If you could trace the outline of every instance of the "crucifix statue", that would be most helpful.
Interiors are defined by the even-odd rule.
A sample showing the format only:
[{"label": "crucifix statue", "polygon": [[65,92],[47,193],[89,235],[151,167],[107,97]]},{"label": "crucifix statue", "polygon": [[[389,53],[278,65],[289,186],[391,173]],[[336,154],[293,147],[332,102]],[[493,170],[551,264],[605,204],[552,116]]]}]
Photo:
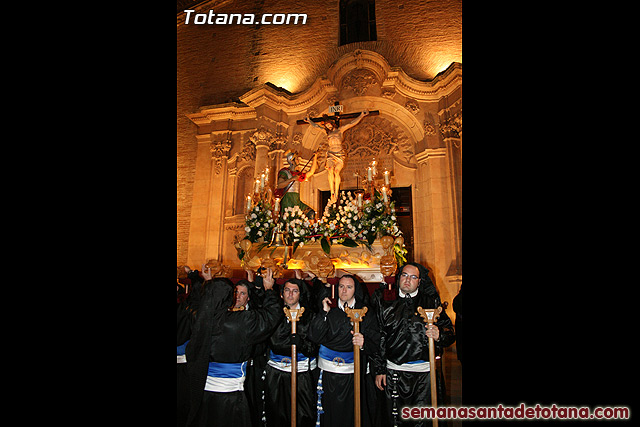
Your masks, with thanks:
[{"label": "crucifix statue", "polygon": [[[330,111],[334,110],[334,116],[329,116],[325,114],[321,117],[311,119],[307,116],[304,120],[297,120],[296,124],[309,124],[325,131],[327,135],[328,145],[326,165],[331,195],[330,201],[334,203],[338,200],[338,194],[341,181],[340,173],[344,166],[346,154],[342,145],[343,137],[343,133],[347,130],[355,126],[367,115],[379,115],[379,110],[369,111],[366,109],[360,113],[350,113],[341,115],[339,102],[335,102],[334,106],[330,107]],[[339,122],[343,119],[349,119],[356,118],[351,122],[341,126]]]}]

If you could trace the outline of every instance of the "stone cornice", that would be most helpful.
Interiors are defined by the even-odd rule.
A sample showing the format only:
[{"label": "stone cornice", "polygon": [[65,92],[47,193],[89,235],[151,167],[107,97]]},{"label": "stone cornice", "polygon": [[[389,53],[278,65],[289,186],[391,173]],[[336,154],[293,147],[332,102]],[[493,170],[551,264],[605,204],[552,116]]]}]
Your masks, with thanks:
[{"label": "stone cornice", "polygon": [[428,102],[429,101],[436,101],[442,97],[450,95],[462,82],[462,64],[458,63],[453,63],[444,72],[432,80],[427,82],[422,82],[410,77],[400,67],[393,67],[388,74],[383,84],[383,88],[395,88],[396,91],[404,96],[412,98],[418,101]]},{"label": "stone cornice", "polygon": [[447,148],[433,148],[431,149],[426,149],[422,152],[415,155],[418,164],[424,163],[433,158],[441,158],[446,156]]},{"label": "stone cornice", "polygon": [[245,105],[237,104],[223,104],[218,106],[214,105],[201,107],[197,113],[189,114],[187,116],[192,122],[199,126],[209,124],[216,121],[229,120],[239,120],[256,119],[256,112],[254,108]]},{"label": "stone cornice", "polygon": [[246,93],[239,97],[241,101],[249,106],[256,107],[265,104],[275,110],[283,109],[290,115],[304,113],[309,108],[326,96],[336,93],[337,89],[330,80],[321,77],[316,80],[313,85],[303,92],[294,95],[265,84]]},{"label": "stone cornice", "polygon": [[186,115],[189,119],[199,126],[222,120],[245,120],[257,118],[256,107],[265,106],[277,111],[281,110],[290,117],[304,115],[311,108],[323,100],[329,100],[336,97],[343,80],[351,71],[365,69],[372,72],[383,90],[410,98],[416,102],[435,102],[459,88],[462,83],[462,63],[453,63],[443,72],[430,81],[423,82],[409,77],[400,67],[390,67],[385,58],[376,52],[361,50],[357,50],[343,56],[330,67],[326,77],[320,77],[308,88],[300,93],[294,94],[270,84],[264,84],[249,91],[240,97],[240,103],[213,105],[201,107],[197,113]]}]

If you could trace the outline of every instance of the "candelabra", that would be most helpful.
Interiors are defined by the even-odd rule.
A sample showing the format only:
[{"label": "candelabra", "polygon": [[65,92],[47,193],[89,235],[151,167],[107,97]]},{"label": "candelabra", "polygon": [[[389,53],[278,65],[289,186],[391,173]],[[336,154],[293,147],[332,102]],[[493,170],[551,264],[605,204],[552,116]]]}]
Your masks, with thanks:
[{"label": "candelabra", "polygon": [[377,161],[374,159],[369,165],[366,170],[366,180],[363,181],[362,188],[360,184],[360,173],[356,172],[357,191],[355,191],[356,197],[356,201],[360,217],[362,214],[363,200],[369,199],[374,200],[376,192],[381,194],[383,203],[385,204],[387,214],[391,214],[390,203],[390,198],[392,194],[392,191],[390,187],[391,181],[391,172],[385,169],[381,176],[378,172],[377,165]]}]

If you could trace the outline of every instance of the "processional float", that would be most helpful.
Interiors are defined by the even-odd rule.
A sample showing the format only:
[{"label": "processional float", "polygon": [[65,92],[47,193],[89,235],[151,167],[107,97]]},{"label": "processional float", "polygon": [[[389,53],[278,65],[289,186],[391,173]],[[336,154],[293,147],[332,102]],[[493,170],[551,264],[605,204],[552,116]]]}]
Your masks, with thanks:
[{"label": "processional float", "polygon": [[[247,232],[245,238],[235,243],[242,267],[259,273],[261,267],[273,269],[273,278],[282,278],[287,269],[300,269],[312,272],[323,282],[332,284],[331,295],[335,295],[333,287],[337,279],[333,278],[336,269],[371,272],[373,265],[384,280],[393,275],[397,268],[396,256],[405,258],[404,242],[393,215],[395,211],[391,196],[391,174],[387,169],[380,174],[374,158],[363,173],[358,172],[355,194],[350,207],[358,211],[352,218],[354,223],[367,218],[364,212],[366,207],[383,206],[374,213],[384,217],[388,224],[385,233],[379,230],[365,237],[359,234],[356,240],[338,232],[331,235],[317,234],[319,219],[311,220],[313,234],[305,233],[304,238],[296,238],[288,222],[283,221],[280,203],[283,191],[273,188],[271,182],[277,182],[277,170],[275,180],[270,180],[269,167],[256,176],[254,191],[246,197],[245,223]],[[360,348],[354,344],[354,420],[357,427],[361,425],[360,390]],[[294,342],[291,352],[291,425],[296,426],[297,360],[297,350]],[[331,241],[337,241],[350,248],[363,246],[359,261],[347,260],[331,251]],[[328,111],[335,114],[331,119],[339,126],[342,119],[357,118],[361,113],[342,114],[342,107],[337,101]],[[353,323],[354,333],[359,333],[359,325],[367,311],[366,307],[362,309],[346,309],[347,313]],[[304,311],[302,307],[296,310],[285,307],[284,312],[291,324],[292,336],[296,335],[296,325]],[[251,227],[253,215],[260,217],[262,225],[271,224],[259,238]],[[308,254],[295,260],[294,254],[302,242]],[[283,258],[272,258],[277,248],[284,248]],[[322,122],[327,116],[308,119],[315,123]],[[368,115],[374,116],[379,114],[379,110],[371,110]],[[381,246],[383,251],[374,253],[373,248]],[[310,124],[304,120],[297,120],[298,125]],[[304,172],[314,154],[300,172]],[[379,266],[373,260],[379,256]],[[341,261],[346,261],[347,269]],[[341,202],[335,201],[336,206]]]}]

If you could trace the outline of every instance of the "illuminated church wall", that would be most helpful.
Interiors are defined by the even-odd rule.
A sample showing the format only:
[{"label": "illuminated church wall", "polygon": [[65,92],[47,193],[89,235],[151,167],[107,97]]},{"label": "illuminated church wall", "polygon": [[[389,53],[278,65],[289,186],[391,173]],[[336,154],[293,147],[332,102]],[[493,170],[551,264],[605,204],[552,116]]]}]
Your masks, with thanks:
[{"label": "illuminated church wall", "polygon": [[[257,3],[250,1],[211,1],[195,7],[196,12],[237,13],[307,13],[306,25],[184,25],[184,14],[178,14],[177,35],[177,214],[177,263],[197,268],[207,259],[216,258],[231,266],[240,265],[231,241],[242,229],[242,203],[257,173],[268,166],[272,173],[285,165],[282,155],[287,148],[297,148],[305,162],[326,138],[319,130],[295,124],[297,119],[324,113],[336,100],[343,104],[346,112],[380,109],[380,116],[368,117],[350,132],[347,142],[360,153],[375,136],[394,172],[394,186],[412,186],[415,259],[431,268],[443,300],[452,301],[461,280],[460,234],[461,214],[461,112],[462,108],[461,1],[420,2],[416,1],[375,1],[377,40],[340,45],[339,2],[266,1]],[[326,174],[321,166],[310,182],[302,185],[301,198],[317,210],[317,191],[329,189]],[[348,177],[343,170],[343,187],[351,187],[352,176]]]}]

